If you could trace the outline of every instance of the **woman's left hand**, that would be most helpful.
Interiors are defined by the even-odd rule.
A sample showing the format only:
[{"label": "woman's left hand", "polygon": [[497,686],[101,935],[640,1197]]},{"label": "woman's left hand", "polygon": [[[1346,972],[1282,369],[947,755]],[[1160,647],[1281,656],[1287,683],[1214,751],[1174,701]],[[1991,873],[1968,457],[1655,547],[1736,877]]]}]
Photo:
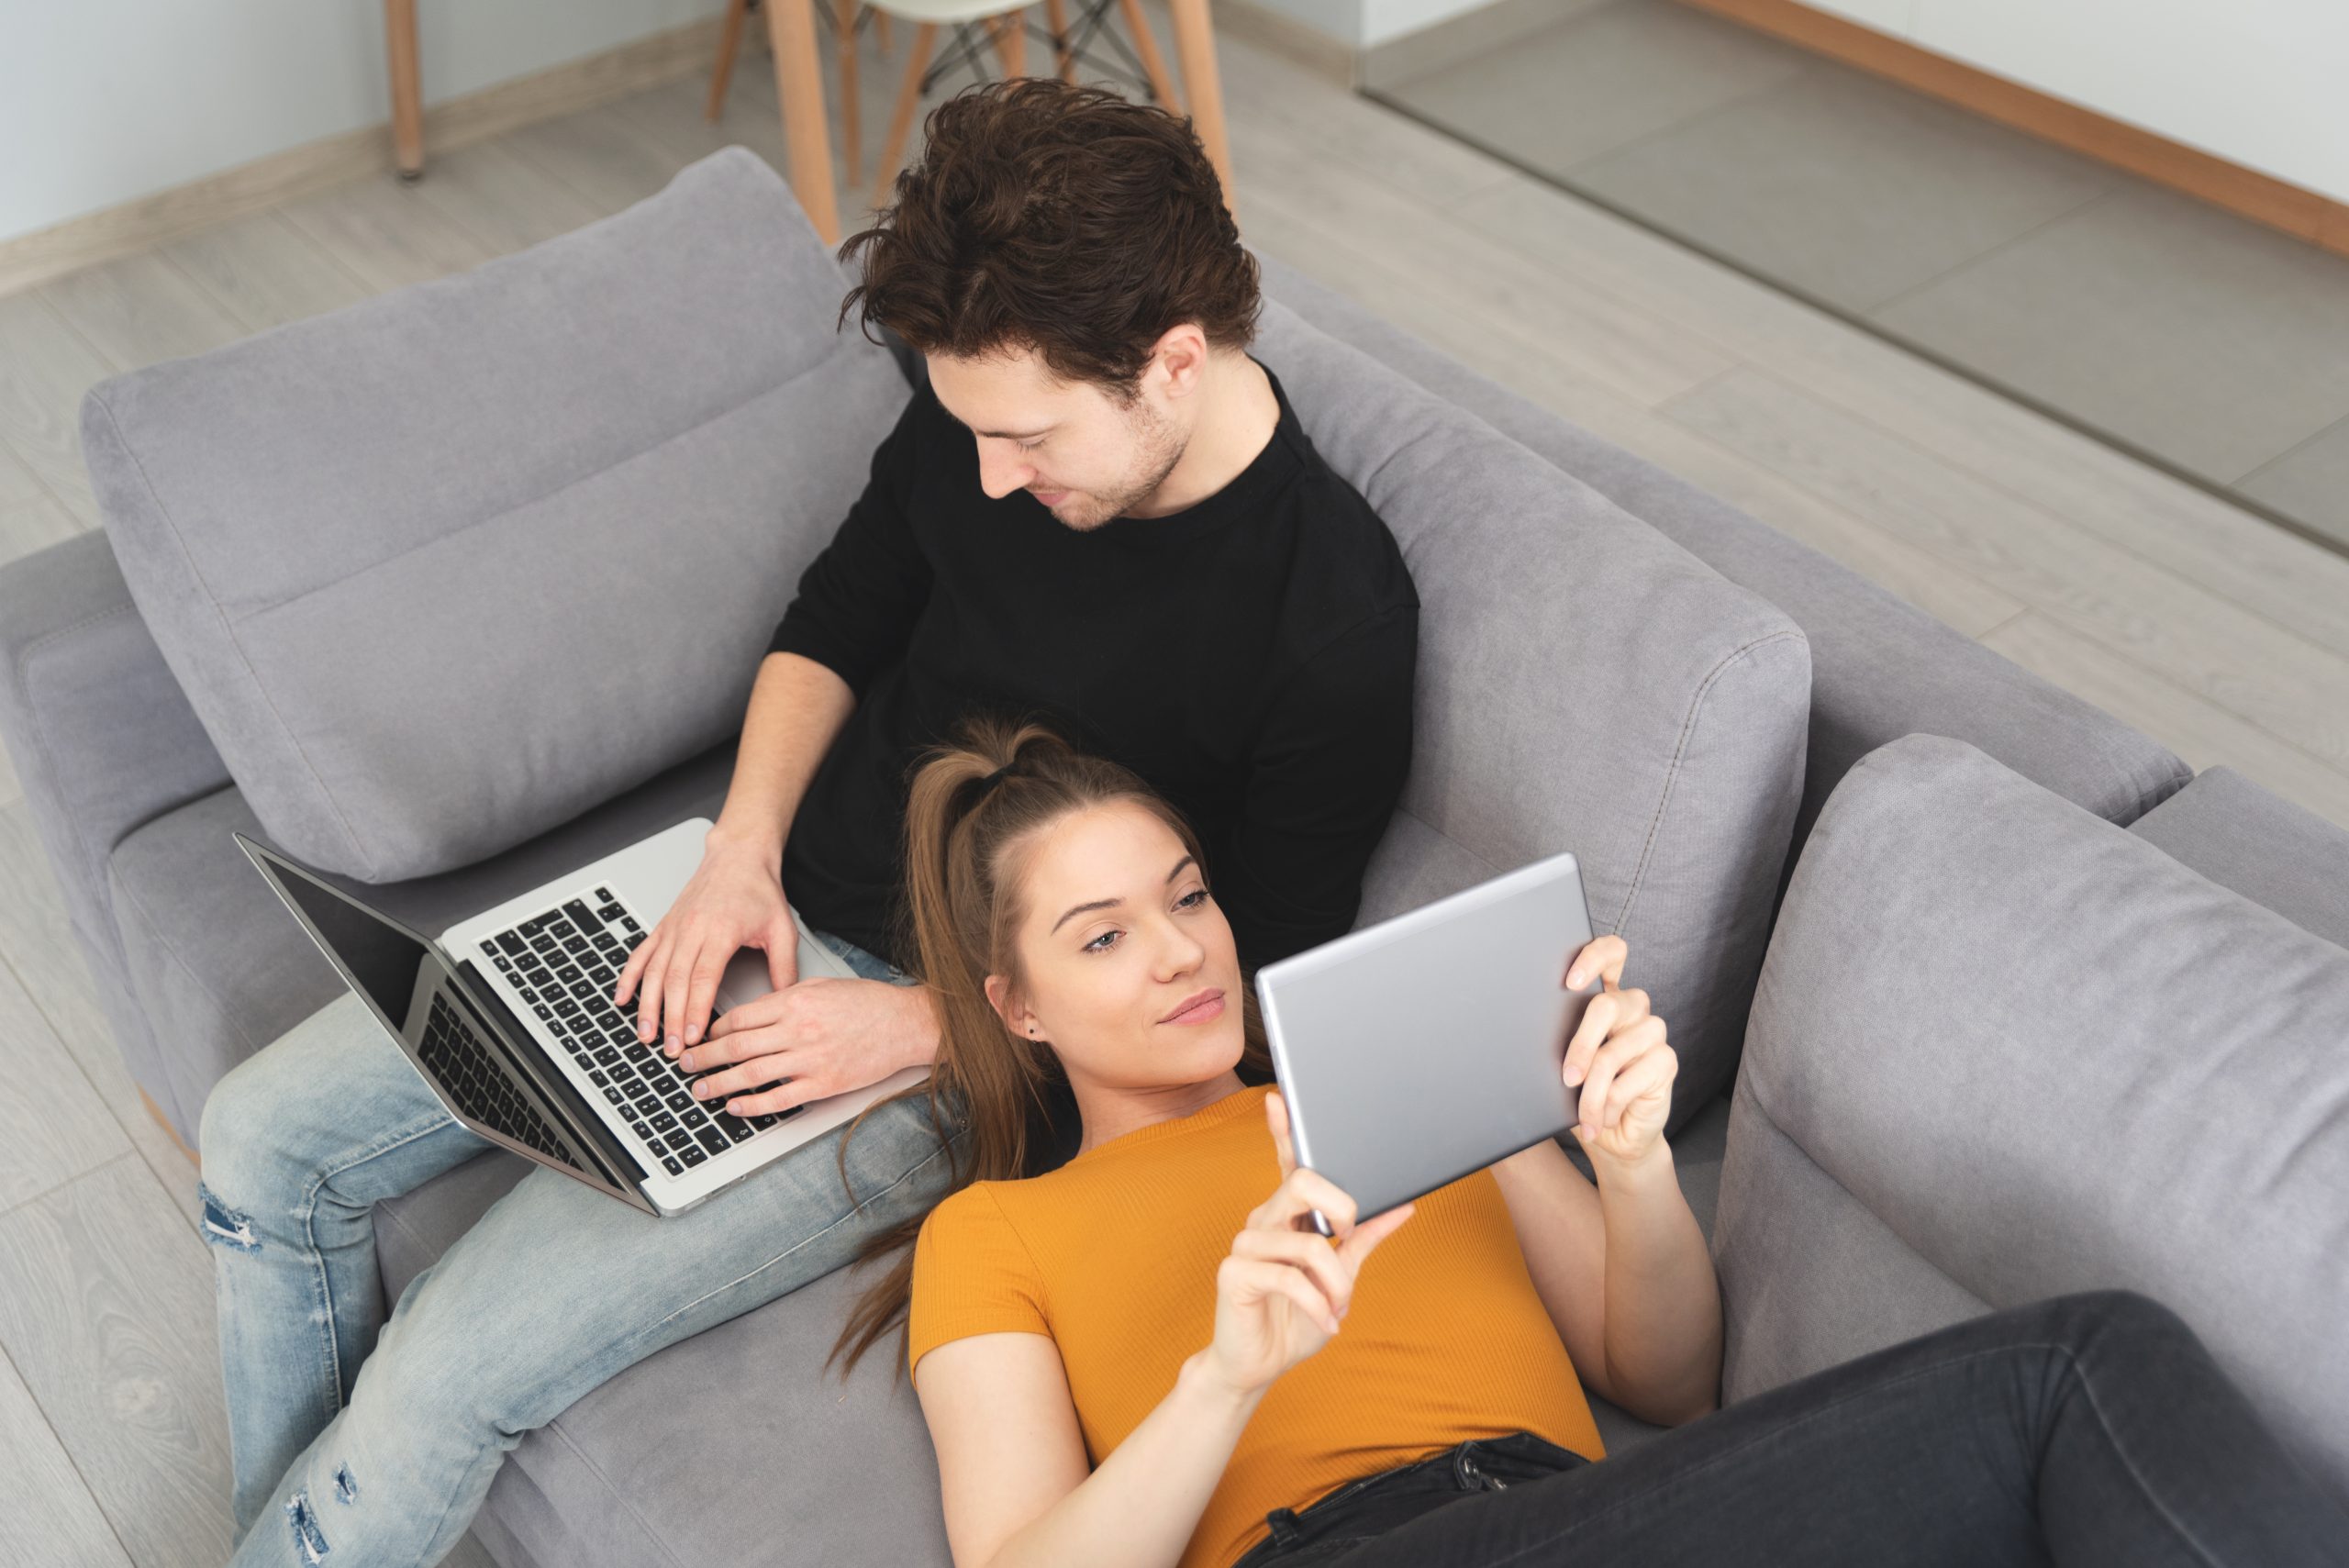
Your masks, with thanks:
[{"label": "woman's left hand", "polygon": [[1563,1070],[1564,1084],[1581,1089],[1575,1136],[1590,1154],[1623,1163],[1640,1162],[1662,1144],[1677,1058],[1667,1043],[1664,1021],[1652,1013],[1645,991],[1619,988],[1629,949],[1621,938],[1611,934],[1596,939],[1578,952],[1567,970],[1565,986],[1577,991],[1595,975],[1603,981],[1603,991],[1593,996],[1567,1049]]}]

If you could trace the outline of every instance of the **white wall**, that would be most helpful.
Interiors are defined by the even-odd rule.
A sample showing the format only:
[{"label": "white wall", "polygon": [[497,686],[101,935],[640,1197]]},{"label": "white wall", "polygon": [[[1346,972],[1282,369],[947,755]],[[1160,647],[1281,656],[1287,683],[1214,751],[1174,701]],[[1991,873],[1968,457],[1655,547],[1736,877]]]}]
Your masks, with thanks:
[{"label": "white wall", "polygon": [[1915,0],[1912,42],[2339,200],[2349,201],[2349,5],[2343,0]]},{"label": "white wall", "polygon": [[[13,238],[330,135],[389,120],[384,29],[380,0],[0,0],[0,239]],[[427,105],[610,49],[719,12],[723,0],[420,0],[419,38],[423,95]]]}]

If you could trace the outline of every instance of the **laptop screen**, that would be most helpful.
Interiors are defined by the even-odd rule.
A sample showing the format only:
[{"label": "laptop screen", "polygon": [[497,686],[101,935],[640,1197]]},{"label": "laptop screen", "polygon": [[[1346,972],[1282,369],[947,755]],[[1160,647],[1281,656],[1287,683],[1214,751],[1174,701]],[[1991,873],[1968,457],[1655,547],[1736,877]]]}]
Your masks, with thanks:
[{"label": "laptop screen", "polygon": [[266,864],[280,890],[313,925],[325,945],[340,959],[380,1013],[404,1029],[420,971],[428,962],[429,949],[411,935],[273,856]]}]

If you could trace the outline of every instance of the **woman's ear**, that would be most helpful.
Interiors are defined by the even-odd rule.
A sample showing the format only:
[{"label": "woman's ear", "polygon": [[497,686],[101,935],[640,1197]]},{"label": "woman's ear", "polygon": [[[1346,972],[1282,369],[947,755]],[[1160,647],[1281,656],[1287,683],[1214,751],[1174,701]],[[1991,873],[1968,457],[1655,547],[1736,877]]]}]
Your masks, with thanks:
[{"label": "woman's ear", "polygon": [[1040,1025],[1034,1014],[1014,996],[1008,977],[991,973],[984,983],[986,998],[1012,1033],[1033,1039],[1040,1037]]}]

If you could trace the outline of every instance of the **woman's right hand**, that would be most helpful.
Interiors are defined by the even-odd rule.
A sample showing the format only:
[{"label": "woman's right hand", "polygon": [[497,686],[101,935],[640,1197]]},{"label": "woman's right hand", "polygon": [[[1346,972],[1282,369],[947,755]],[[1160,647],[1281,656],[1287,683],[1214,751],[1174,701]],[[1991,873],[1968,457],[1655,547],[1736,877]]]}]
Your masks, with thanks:
[{"label": "woman's right hand", "polygon": [[[1252,1212],[1218,1271],[1214,1338],[1205,1355],[1208,1369],[1237,1394],[1254,1395],[1327,1344],[1349,1309],[1359,1269],[1377,1245],[1410,1218],[1416,1206],[1406,1203],[1357,1227],[1353,1199],[1319,1173],[1295,1165],[1283,1097],[1272,1091],[1264,1099],[1282,1175],[1280,1186]],[[1335,1241],[1297,1223],[1318,1208],[1335,1231]]]}]

